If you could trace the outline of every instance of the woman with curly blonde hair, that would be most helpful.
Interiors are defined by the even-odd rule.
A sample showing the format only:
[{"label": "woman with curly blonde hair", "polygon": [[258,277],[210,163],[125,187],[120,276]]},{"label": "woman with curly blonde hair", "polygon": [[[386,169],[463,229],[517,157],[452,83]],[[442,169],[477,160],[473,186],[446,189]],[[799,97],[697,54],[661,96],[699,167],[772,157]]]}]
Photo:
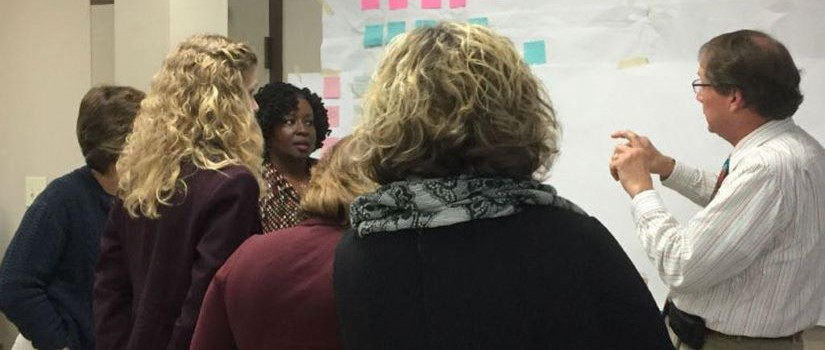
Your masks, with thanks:
[{"label": "woman with curly blonde hair", "polygon": [[392,42],[380,64],[365,97],[364,115],[353,136],[362,151],[353,162],[381,186],[374,192],[356,198],[351,207],[352,230],[347,231],[338,246],[334,266],[334,290],[343,341],[346,349],[669,349],[670,345],[656,305],[634,266],[608,231],[597,220],[557,194],[553,187],[538,181],[546,175],[558,151],[559,123],[543,88],[508,39],[480,26],[446,22],[430,28],[418,28]]},{"label": "woman with curly blonde hair", "polygon": [[256,56],[247,45],[216,35],[197,35],[182,42],[165,60],[160,71],[155,76],[116,168],[120,175],[118,196],[101,239],[101,251],[95,273],[95,328],[98,349],[187,349],[189,344],[204,293],[214,273],[231,253],[249,236],[261,232],[257,204],[261,182],[260,173],[262,138],[253,114],[257,107],[251,93],[255,85]]}]

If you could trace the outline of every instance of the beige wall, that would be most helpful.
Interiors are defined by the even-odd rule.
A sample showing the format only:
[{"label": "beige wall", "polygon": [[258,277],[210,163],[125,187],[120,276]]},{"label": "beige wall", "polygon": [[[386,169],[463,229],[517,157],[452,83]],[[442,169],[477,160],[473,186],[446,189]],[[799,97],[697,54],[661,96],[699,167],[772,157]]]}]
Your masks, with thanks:
[{"label": "beige wall", "polygon": [[[4,252],[25,210],[23,189],[25,176],[45,176],[49,181],[83,163],[75,133],[75,124],[79,100],[90,86],[90,6],[88,0],[1,0],[0,5],[0,83],[0,134],[0,227],[0,254]],[[10,348],[10,340],[15,334],[8,323],[0,321],[0,341],[6,348]]]},{"label": "beige wall", "polygon": [[[177,46],[177,44],[192,35],[200,33],[205,33],[227,35],[228,31],[228,0],[159,0],[169,2],[169,26],[168,51]],[[142,3],[148,0],[141,0]]]},{"label": "beige wall", "polygon": [[0,141],[0,184],[0,221],[2,230],[0,246],[4,250],[25,209],[23,187],[25,175],[45,176],[50,180],[84,163],[74,134],[79,101],[91,84],[90,58],[90,6],[88,0],[50,0],[46,1],[4,0],[0,4],[0,45],[0,57],[4,58],[0,70]]},{"label": "beige wall", "polygon": [[115,83],[123,85],[128,85],[143,90],[147,89],[152,76],[159,68],[168,50],[169,16],[169,1],[118,0],[114,7],[114,13]]},{"label": "beige wall", "polygon": [[258,58],[259,64],[257,68],[257,75],[259,84],[262,85],[269,81],[269,70],[264,67],[264,38],[269,36],[269,0],[228,0],[228,36],[235,40],[246,42],[256,54]]},{"label": "beige wall", "polygon": [[182,40],[194,34],[201,33],[227,34],[228,20],[228,7],[227,0],[118,0],[114,5],[114,44],[115,84],[128,85],[147,91],[153,76],[159,69],[163,60],[171,49],[175,47]]},{"label": "beige wall", "polygon": [[114,5],[99,5],[91,6],[90,28],[91,32],[91,77],[93,86],[108,84],[113,84],[115,80],[114,61]]},{"label": "beige wall", "polygon": [[283,33],[283,73],[285,82],[287,74],[299,72],[321,72],[320,49],[322,34],[322,9],[319,1],[301,0],[284,0],[283,11],[283,20],[284,24]]}]

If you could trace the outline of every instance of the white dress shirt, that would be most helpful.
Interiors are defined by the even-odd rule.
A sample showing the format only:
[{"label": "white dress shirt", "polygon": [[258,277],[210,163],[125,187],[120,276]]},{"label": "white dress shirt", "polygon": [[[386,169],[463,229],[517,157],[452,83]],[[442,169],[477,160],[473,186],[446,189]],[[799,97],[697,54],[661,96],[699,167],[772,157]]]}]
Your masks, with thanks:
[{"label": "white dress shirt", "polygon": [[633,213],[642,245],[670,290],[670,297],[679,309],[705,318],[707,327],[725,334],[758,337],[778,337],[790,335],[815,325],[820,315],[825,292],[825,149],[790,119],[767,122],[740,141],[730,156],[730,169],[717,194],[711,199],[717,176],[677,162],[673,172],[663,183],[704,208],[686,223],[679,223],[666,208],[656,190],[644,191],[633,198]]}]

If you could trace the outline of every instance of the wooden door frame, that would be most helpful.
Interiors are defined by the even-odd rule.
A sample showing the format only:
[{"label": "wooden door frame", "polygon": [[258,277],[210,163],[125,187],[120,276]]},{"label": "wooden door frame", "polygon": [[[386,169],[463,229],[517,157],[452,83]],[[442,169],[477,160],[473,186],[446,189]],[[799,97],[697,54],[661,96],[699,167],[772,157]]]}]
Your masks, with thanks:
[{"label": "wooden door frame", "polygon": [[283,70],[283,0],[269,0],[269,37],[267,38],[265,47],[266,53],[266,65],[270,73],[270,82],[277,82],[284,81]]}]

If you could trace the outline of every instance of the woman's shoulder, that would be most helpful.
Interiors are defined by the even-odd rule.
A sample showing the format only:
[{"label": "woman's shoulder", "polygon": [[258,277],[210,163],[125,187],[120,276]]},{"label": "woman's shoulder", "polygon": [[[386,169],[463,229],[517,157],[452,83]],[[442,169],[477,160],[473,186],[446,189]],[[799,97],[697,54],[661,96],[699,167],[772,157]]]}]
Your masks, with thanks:
[{"label": "woman's shoulder", "polygon": [[595,242],[603,242],[614,239],[612,235],[606,227],[596,218],[585,213],[562,208],[545,206],[534,206],[525,210],[514,218],[518,222],[514,224],[514,227],[522,227],[529,228],[537,234],[542,235],[551,235],[556,238],[560,238],[587,244],[591,244]]},{"label": "woman's shoulder", "polygon": [[197,170],[206,176],[212,176],[217,177],[217,176],[230,178],[235,177],[253,177],[252,173],[247,167],[233,164],[223,167],[219,169],[199,169]]},{"label": "woman's shoulder", "polygon": [[306,259],[310,256],[328,255],[333,256],[335,247],[342,236],[342,227],[332,224],[318,224],[305,221],[301,225],[264,234],[252,235],[239,246],[230,258],[233,269],[239,267],[243,270],[255,269],[259,267],[287,265],[297,260]]},{"label": "woman's shoulder", "polygon": [[310,218],[295,226],[274,231],[260,235],[256,235],[247,240],[244,244],[249,251],[256,251],[260,250],[268,252],[285,248],[295,251],[295,247],[304,247],[308,250],[316,249],[318,244],[324,244],[330,242],[338,243],[344,228],[330,220]]},{"label": "woman's shoulder", "polygon": [[181,172],[181,178],[185,180],[190,186],[198,186],[200,185],[212,187],[229,182],[245,182],[256,183],[256,179],[249,169],[243,166],[237,165],[231,165],[218,169],[210,169],[191,167],[182,167]]},{"label": "woman's shoulder", "polygon": [[554,226],[558,225],[568,227],[588,227],[592,226],[594,222],[598,222],[598,220],[584,212],[577,211],[567,208],[563,208],[551,206],[530,206],[520,213],[521,220],[533,223],[542,226],[550,225]]},{"label": "woman's shoulder", "polygon": [[193,167],[189,170],[182,167],[180,179],[185,183],[185,188],[178,192],[172,203],[181,204],[188,202],[194,208],[203,206],[210,207],[215,203],[222,202],[227,200],[236,201],[239,197],[243,203],[257,207],[259,192],[259,186],[257,180],[247,168],[240,166],[228,166],[218,169],[206,169]]}]

